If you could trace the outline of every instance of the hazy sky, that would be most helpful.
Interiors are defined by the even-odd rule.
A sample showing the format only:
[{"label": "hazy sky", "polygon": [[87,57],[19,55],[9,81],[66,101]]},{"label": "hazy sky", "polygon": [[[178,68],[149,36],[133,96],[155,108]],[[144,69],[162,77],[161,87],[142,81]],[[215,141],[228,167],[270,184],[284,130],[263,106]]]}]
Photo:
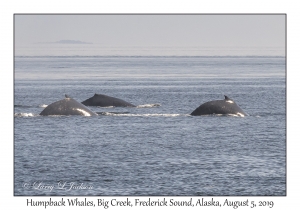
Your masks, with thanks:
[{"label": "hazy sky", "polygon": [[[213,48],[214,53],[227,51],[236,54],[243,53],[250,54],[275,53],[275,55],[284,55],[285,43],[285,15],[15,15],[15,55],[30,54],[47,54],[64,53],[68,54],[72,52],[80,53],[84,50],[90,54],[110,54],[117,53],[117,50],[113,51],[109,48],[124,48],[128,49],[127,53],[140,54],[136,47],[158,55],[171,53],[180,55],[197,54],[205,55],[205,51],[209,53],[207,48]],[[92,43],[91,45],[70,46],[55,44],[49,44],[60,40],[77,40]],[[163,48],[175,48],[167,50]]]}]

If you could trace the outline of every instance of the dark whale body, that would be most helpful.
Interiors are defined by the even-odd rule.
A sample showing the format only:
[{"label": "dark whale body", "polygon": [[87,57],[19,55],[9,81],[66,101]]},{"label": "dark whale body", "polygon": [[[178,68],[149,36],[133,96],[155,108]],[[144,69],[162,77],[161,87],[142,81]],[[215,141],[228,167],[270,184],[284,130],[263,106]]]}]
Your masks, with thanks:
[{"label": "dark whale body", "polygon": [[220,100],[210,101],[205,103],[201,105],[190,114],[194,116],[203,115],[219,114],[226,115],[233,115],[242,116],[242,117],[247,115],[233,100],[228,97],[224,95],[225,97],[225,99],[224,100]]},{"label": "dark whale body", "polygon": [[92,111],[82,104],[71,98],[66,95],[65,96],[66,98],[59,101],[53,103],[47,106],[47,107],[39,114],[43,116],[54,115],[73,115],[92,116],[97,116],[97,114]]},{"label": "dark whale body", "polygon": [[106,107],[110,106],[119,107],[136,107],[136,106],[123,100],[116,98],[101,94],[95,94],[94,96],[82,102],[81,103],[87,106],[95,106]]}]

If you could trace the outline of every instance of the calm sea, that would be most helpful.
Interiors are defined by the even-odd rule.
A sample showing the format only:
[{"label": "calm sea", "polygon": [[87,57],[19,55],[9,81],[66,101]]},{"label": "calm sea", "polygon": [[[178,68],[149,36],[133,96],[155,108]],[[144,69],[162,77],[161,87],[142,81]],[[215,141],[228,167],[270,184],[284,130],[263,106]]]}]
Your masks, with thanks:
[{"label": "calm sea", "polygon": [[[14,90],[14,195],[95,195],[158,196],[181,195],[195,196],[256,195],[286,195],[286,92],[285,57],[254,57],[198,56],[190,57],[176,56],[164,57],[106,56],[34,57],[15,57]],[[102,114],[96,117],[72,116],[40,116],[39,114],[47,105],[64,98],[65,93],[80,102],[96,94],[104,94],[122,99],[138,106],[137,108],[97,107],[89,108]],[[189,116],[191,112],[204,102],[223,99],[225,95],[233,99],[249,116],[244,117],[222,116]]]}]

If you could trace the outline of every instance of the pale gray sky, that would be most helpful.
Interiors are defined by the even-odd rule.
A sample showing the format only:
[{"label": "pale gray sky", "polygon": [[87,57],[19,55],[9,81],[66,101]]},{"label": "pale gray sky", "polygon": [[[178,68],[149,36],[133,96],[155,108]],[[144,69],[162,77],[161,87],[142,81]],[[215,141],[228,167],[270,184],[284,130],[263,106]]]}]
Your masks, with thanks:
[{"label": "pale gray sky", "polygon": [[[69,55],[73,53],[80,55],[115,55],[133,55],[209,55],[213,52],[214,55],[245,55],[284,55],[285,49],[285,15],[15,15],[15,54],[18,55],[65,55]],[[91,45],[81,45],[49,44],[60,40],[77,40],[92,43]]]}]

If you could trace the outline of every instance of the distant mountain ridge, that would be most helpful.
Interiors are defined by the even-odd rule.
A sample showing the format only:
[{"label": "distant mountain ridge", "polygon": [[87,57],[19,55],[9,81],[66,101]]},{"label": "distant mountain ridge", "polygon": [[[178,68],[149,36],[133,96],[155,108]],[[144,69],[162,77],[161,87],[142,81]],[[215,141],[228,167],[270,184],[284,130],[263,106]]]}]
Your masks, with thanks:
[{"label": "distant mountain ridge", "polygon": [[54,43],[63,44],[93,44],[91,43],[85,42],[77,40],[60,40]]}]

